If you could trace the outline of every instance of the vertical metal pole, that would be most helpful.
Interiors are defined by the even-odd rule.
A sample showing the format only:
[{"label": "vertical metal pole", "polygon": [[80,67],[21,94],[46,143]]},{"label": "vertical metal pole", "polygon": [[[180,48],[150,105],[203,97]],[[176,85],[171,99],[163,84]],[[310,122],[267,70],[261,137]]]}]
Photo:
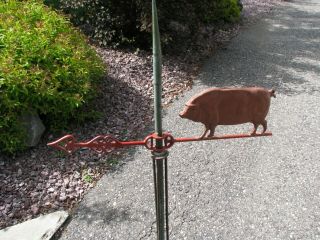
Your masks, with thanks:
[{"label": "vertical metal pole", "polygon": [[152,152],[153,166],[154,179],[155,197],[156,214],[157,232],[157,240],[169,240],[169,230],[168,207],[168,187],[167,160],[168,152],[166,151],[164,152]]},{"label": "vertical metal pole", "polygon": [[[162,240],[169,239],[168,216],[168,199],[167,192],[168,194],[167,185],[167,152],[152,152],[153,166],[155,190],[155,196],[157,231],[157,239]],[[162,71],[161,64],[161,50],[160,37],[156,4],[156,0],[152,0],[152,25],[153,47],[153,74],[154,96],[154,110],[155,128],[155,132],[158,136],[162,136],[162,118],[161,95],[162,90],[161,71]],[[156,139],[156,148],[160,149],[164,146],[162,140]]]},{"label": "vertical metal pole", "polygon": [[[162,67],[161,50],[160,37],[157,12],[156,4],[155,0],[152,0],[152,24],[153,46],[153,74],[154,96],[154,110],[155,128],[155,132],[160,136],[162,136],[162,123],[161,102],[162,82],[161,77]],[[162,148],[162,141],[157,141],[156,145],[158,148]]]}]

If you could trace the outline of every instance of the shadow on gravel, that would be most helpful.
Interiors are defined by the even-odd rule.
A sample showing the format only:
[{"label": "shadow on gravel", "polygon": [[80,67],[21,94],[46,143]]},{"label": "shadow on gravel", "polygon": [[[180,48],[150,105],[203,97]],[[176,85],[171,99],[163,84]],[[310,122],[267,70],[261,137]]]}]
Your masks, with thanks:
[{"label": "shadow on gravel", "polygon": [[245,31],[223,51],[218,52],[205,66],[201,79],[205,85],[217,87],[230,86],[262,86],[268,88],[274,88],[279,92],[288,95],[292,95],[304,93],[310,94],[320,91],[320,66],[319,62],[320,50],[320,13],[311,11],[314,4],[310,3],[304,3],[305,10],[293,3],[284,11],[279,11],[275,12],[278,20],[267,19],[262,21]]}]

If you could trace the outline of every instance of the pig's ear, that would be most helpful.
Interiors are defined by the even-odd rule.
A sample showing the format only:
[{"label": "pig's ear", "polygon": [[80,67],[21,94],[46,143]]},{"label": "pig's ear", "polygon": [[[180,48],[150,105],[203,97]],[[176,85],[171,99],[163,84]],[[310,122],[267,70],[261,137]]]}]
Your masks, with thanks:
[{"label": "pig's ear", "polygon": [[185,104],[187,107],[196,107],[197,105],[193,103],[189,103]]},{"label": "pig's ear", "polygon": [[271,97],[272,97],[276,98],[275,91],[276,90],[273,89],[269,90],[270,96]]}]

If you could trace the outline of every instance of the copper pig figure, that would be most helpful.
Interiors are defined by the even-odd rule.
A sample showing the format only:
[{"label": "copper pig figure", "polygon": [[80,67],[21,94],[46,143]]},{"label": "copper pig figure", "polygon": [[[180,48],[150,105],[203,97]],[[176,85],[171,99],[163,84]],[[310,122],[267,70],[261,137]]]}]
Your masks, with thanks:
[{"label": "copper pig figure", "polygon": [[200,122],[204,124],[205,130],[200,138],[209,137],[213,137],[217,125],[233,125],[246,123],[250,122],[255,126],[251,134],[255,135],[259,125],[263,125],[263,134],[267,128],[267,122],[265,119],[269,110],[270,102],[270,98],[275,97],[275,90],[269,90],[258,87],[250,87],[248,88],[210,88],[191,98],[186,104],[185,109],[178,115],[182,118],[185,118],[196,122]]}]

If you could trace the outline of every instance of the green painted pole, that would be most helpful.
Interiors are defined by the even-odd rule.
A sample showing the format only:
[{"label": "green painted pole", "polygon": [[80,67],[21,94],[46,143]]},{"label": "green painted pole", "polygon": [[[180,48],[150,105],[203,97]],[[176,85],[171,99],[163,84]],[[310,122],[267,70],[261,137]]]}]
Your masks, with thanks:
[{"label": "green painted pole", "polygon": [[[154,177],[155,197],[156,212],[157,234],[157,239],[162,240],[169,239],[168,218],[168,199],[167,166],[167,152],[152,152],[153,166]],[[162,136],[162,109],[161,102],[162,88],[161,73],[162,71],[160,34],[159,31],[156,1],[152,0],[152,25],[153,47],[153,74],[154,96],[154,112],[155,128],[155,132],[158,136]],[[156,139],[156,148],[160,149],[164,146],[162,140]]]},{"label": "green painted pole", "polygon": [[[158,22],[157,10],[156,5],[156,1],[152,0],[152,18],[153,52],[153,74],[154,96],[154,110],[155,128],[155,132],[160,136],[162,136],[162,124],[161,101],[162,83],[161,76],[162,68],[161,63],[162,65],[161,58],[161,49],[160,36]],[[162,146],[161,141],[158,142],[160,149]]]}]

